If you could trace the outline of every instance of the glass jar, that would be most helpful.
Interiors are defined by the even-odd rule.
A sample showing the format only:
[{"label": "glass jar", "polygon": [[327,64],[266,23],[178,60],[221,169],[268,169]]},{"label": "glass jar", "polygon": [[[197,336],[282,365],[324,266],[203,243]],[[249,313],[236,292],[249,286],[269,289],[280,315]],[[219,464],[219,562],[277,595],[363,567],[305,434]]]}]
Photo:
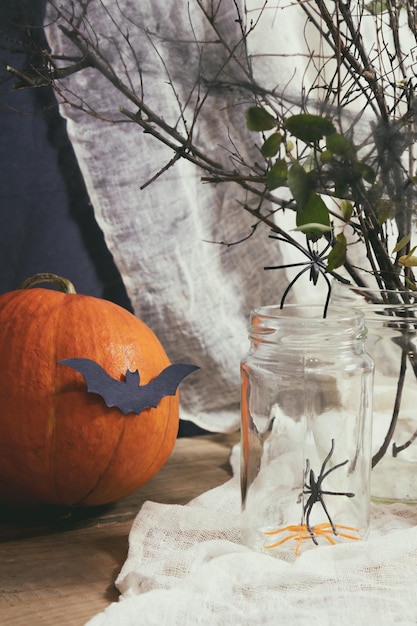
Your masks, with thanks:
[{"label": "glass jar", "polygon": [[374,359],[375,365],[372,438],[373,444],[373,468],[371,476],[371,497],[377,501],[417,503],[417,300],[417,294],[409,291],[382,290],[343,285],[334,281],[330,306],[343,306],[346,311],[358,308],[365,314],[365,321],[368,331],[367,350]]},{"label": "glass jar", "polygon": [[322,307],[286,305],[284,309],[274,306],[263,307],[252,311],[249,332],[251,342],[250,351],[241,364],[242,393],[241,406],[242,419],[241,446],[242,533],[245,543],[254,549],[291,560],[302,551],[316,546],[365,539],[369,523],[369,483],[371,463],[371,432],[373,362],[364,349],[365,336],[364,317],[359,311],[345,312],[334,307],[324,320]]}]

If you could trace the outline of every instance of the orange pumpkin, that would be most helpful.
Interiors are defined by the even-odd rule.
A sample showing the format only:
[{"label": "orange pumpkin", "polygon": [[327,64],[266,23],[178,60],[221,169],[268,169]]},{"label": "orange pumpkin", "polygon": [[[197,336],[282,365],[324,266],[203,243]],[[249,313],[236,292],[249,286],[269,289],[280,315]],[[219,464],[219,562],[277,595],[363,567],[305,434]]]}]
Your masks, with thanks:
[{"label": "orange pumpkin", "polygon": [[[155,408],[145,409],[138,416],[130,413],[126,416],[117,408],[108,408],[98,395],[88,392],[82,375],[57,361],[75,357],[90,358],[100,365],[113,377],[123,381],[127,371],[139,370],[141,386],[155,378],[170,362],[156,335],[135,316],[114,303],[90,296],[56,290],[36,287],[15,290],[0,296],[0,501],[20,504],[43,503],[62,505],[97,505],[112,502],[132,492],[148,481],[164,465],[172,450],[178,433],[179,411],[178,395],[164,397]],[[44,281],[51,275],[38,275],[32,282]]]}]

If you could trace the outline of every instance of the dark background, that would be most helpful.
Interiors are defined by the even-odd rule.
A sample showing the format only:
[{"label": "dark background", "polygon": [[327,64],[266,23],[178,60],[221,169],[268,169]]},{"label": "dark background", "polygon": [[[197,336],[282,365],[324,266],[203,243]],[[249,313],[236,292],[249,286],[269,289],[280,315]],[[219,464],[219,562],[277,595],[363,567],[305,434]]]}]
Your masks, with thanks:
[{"label": "dark background", "polygon": [[[5,69],[7,65],[36,74],[36,70],[42,62],[39,51],[47,48],[42,29],[45,0],[0,0],[0,271],[0,294],[14,289],[26,278],[40,272],[51,272],[70,279],[78,292],[110,300],[130,310],[131,306],[122,281],[96,221],[71,145],[66,134],[65,122],[60,116],[52,89],[48,87],[17,89],[18,80]],[[180,436],[198,434],[204,431],[187,422],[180,422]]]},{"label": "dark background", "polygon": [[69,278],[79,292],[112,300],[131,310],[130,303],[119,275],[96,222],[71,146],[66,136],[65,123],[59,114],[54,94],[49,87],[19,89],[13,88],[19,81],[5,69],[7,65],[35,72],[42,62],[38,51],[47,48],[42,29],[45,0],[1,0],[0,7],[1,84],[0,103],[0,293],[13,289],[25,278],[38,272],[52,272]]}]

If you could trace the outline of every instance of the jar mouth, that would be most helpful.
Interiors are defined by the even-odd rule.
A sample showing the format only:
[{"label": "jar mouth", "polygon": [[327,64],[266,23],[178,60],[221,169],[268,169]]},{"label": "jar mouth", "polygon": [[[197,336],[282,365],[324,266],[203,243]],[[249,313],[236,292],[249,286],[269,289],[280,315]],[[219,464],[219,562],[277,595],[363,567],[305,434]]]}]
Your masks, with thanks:
[{"label": "jar mouth", "polygon": [[334,306],[327,313],[326,317],[323,316],[323,305],[310,305],[288,304],[282,308],[278,305],[268,305],[257,308],[252,311],[250,320],[249,335],[252,340],[257,340],[266,343],[291,343],[295,345],[316,344],[329,345],[334,341],[339,345],[345,341],[362,340],[366,337],[366,330],[364,324],[364,313],[359,309],[353,308],[347,311],[346,307]]},{"label": "jar mouth", "polygon": [[327,313],[326,318],[323,314],[324,310],[322,305],[316,304],[309,305],[303,304],[288,304],[283,307],[279,305],[266,305],[254,309],[251,314],[251,322],[253,319],[279,321],[279,323],[294,322],[295,318],[302,323],[312,323],[316,325],[331,324],[335,323],[341,326],[349,326],[363,323],[363,314],[356,309],[348,310],[345,307],[338,305],[333,306]]}]

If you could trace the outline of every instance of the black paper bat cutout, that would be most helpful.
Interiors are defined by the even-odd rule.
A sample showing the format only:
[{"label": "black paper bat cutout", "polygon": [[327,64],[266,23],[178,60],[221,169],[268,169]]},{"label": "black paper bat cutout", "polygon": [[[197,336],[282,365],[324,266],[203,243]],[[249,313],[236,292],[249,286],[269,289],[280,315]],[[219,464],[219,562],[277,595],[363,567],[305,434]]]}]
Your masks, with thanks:
[{"label": "black paper bat cutout", "polygon": [[140,375],[138,370],[132,372],[127,369],[125,382],[113,378],[96,362],[87,358],[70,358],[58,362],[75,370],[83,376],[87,384],[87,391],[101,396],[108,407],[117,407],[126,415],[130,413],[140,414],[146,408],[156,408],[161,399],[166,396],[174,396],[182,380],[189,374],[199,368],[196,366],[183,363],[172,364],[167,367],[148,384],[140,386]]}]

